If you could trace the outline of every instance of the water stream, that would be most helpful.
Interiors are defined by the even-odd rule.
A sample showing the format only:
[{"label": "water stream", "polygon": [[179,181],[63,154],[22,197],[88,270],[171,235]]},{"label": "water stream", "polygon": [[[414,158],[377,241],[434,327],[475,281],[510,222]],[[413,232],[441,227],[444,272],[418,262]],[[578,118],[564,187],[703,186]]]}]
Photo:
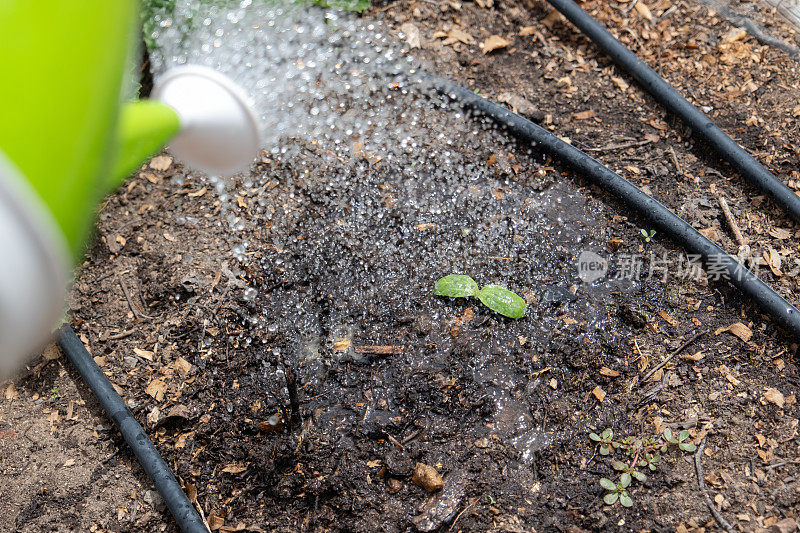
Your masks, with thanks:
[{"label": "water stream", "polygon": [[[572,185],[481,119],[466,116],[461,109],[431,93],[416,76],[425,65],[407,51],[400,36],[380,21],[334,11],[279,2],[260,6],[246,0],[229,9],[202,6],[195,0],[179,0],[174,11],[153,13],[152,58],[156,76],[175,65],[202,64],[222,71],[250,92],[260,119],[264,156],[249,175],[230,178],[195,176],[214,184],[225,206],[224,222],[230,229],[231,263],[261,272],[241,293],[250,310],[242,319],[249,330],[230,340],[241,345],[288,345],[297,352],[306,394],[326,394],[325,369],[342,362],[364,363],[366,356],[351,349],[331,350],[332,343],[413,344],[414,340],[386,338],[386,329],[409,321],[428,342],[394,357],[397,365],[426,369],[446,364],[446,354],[459,350],[471,360],[472,378],[495,402],[489,421],[494,429],[518,449],[523,462],[552,439],[533,424],[526,394],[542,380],[529,380],[531,372],[557,363],[549,359],[551,338],[567,335],[578,344],[604,330],[607,312],[599,295],[610,289],[601,283],[580,285],[574,263],[581,250],[602,248],[592,232],[598,219]],[[527,317],[460,338],[452,334],[453,320],[467,308],[434,298],[431,290],[436,277],[455,272],[471,274],[480,284],[499,283],[526,295],[531,303]],[[261,374],[252,379],[272,379],[278,369],[265,357]],[[391,390],[391,372],[375,378]],[[386,394],[386,411],[391,411],[392,391]]]}]

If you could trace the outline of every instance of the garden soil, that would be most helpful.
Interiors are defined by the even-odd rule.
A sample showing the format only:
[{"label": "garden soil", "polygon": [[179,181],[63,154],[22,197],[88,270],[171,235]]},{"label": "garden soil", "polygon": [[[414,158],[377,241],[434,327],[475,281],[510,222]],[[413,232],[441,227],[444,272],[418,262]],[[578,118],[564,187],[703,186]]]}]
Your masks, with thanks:
[{"label": "garden soil", "polygon": [[[283,159],[264,154],[250,176],[238,176],[229,188],[232,204],[223,203],[210,186],[165,154],[151,161],[101,206],[95,239],[69,294],[69,321],[130,407],[214,531],[715,531],[726,521],[734,531],[796,531],[800,504],[797,339],[790,338],[725,282],[677,274],[686,257],[675,244],[649,232],[626,208],[567,169],[477,121],[468,143],[439,135],[421,148],[471,164],[462,184],[455,173],[414,172],[355,149],[352,158],[330,166],[310,143]],[[800,228],[709,151],[542,1],[379,2],[363,16],[381,18],[413,40],[414,51],[440,72],[533,118],[646,190],[734,255],[740,250],[718,200],[725,197],[762,278],[796,305]],[[51,345],[18,376],[3,384],[0,406],[0,531],[175,531],[174,523],[124,443],[59,350]],[[684,0],[584,1],[585,7],[785,182],[798,190],[800,79],[797,60],[736,27],[705,5]],[[604,504],[600,478],[620,479],[612,458],[631,461],[619,448],[606,458],[589,435],[611,428],[616,437],[659,438],[667,428],[703,449],[701,455],[671,445],[645,479],[629,485],[632,507]],[[434,297],[434,281],[454,271],[472,275],[480,284],[500,283],[526,297],[529,314],[517,322],[497,315],[475,301]],[[786,43],[800,43],[774,11],[751,2],[732,2],[730,8]],[[606,281],[585,284],[578,278],[577,257],[588,249],[611,263]],[[245,223],[233,233],[224,218],[231,212]],[[236,258],[231,246],[247,241],[245,257]]]}]

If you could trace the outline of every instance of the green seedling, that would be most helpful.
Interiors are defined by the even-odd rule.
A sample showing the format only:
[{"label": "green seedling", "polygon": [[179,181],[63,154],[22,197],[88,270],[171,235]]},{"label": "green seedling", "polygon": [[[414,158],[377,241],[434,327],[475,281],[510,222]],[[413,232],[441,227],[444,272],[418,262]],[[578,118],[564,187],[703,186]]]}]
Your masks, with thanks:
[{"label": "green seedling", "polygon": [[612,447],[615,448],[620,444],[613,441],[613,430],[610,428],[606,428],[599,436],[595,433],[590,433],[590,439],[600,443],[599,453],[602,455],[610,455]]},{"label": "green seedling", "polygon": [[615,504],[618,500],[624,507],[631,507],[633,503],[632,499],[628,493],[627,488],[631,482],[631,476],[624,472],[617,483],[606,478],[601,478],[600,483],[602,487],[609,491],[604,497],[603,499],[606,504],[611,505]]},{"label": "green seedling", "polygon": [[[593,432],[589,434],[589,439],[598,444],[598,453],[603,456],[608,456],[612,460],[611,467],[618,472],[619,477],[616,481],[606,478],[600,478],[600,484],[607,492],[603,499],[606,504],[613,505],[619,501],[623,506],[628,507],[633,506],[633,501],[629,493],[630,486],[633,480],[641,482],[646,481],[647,475],[637,469],[646,469],[652,472],[657,471],[661,458],[659,453],[665,453],[672,444],[685,453],[692,452],[697,449],[689,440],[690,436],[688,431],[684,430],[675,436],[670,429],[666,428],[663,434],[652,437],[627,436],[621,439],[615,439],[613,431],[608,428],[599,434]],[[618,458],[619,454],[625,454],[623,458]]]},{"label": "green seedling", "polygon": [[455,297],[472,297],[477,296],[479,292],[479,288],[476,282],[470,276],[453,274],[443,277],[436,282],[435,289],[435,294],[440,296]]},{"label": "green seedling", "polygon": [[644,229],[640,229],[640,232],[643,237],[644,238],[646,243],[649,243],[654,237],[656,233],[656,230],[651,230],[649,233],[648,231]]},{"label": "green seedling", "polygon": [[681,450],[688,452],[692,452],[696,450],[696,446],[689,442],[685,442],[690,437],[688,430],[682,430],[676,437],[669,428],[665,428],[664,433],[664,439],[671,444],[677,445]]},{"label": "green seedling", "polygon": [[524,299],[512,291],[496,285],[488,285],[479,290],[475,281],[468,276],[453,274],[443,277],[436,282],[434,291],[436,295],[451,297],[476,297],[488,308],[504,316],[515,319],[523,318],[526,311],[526,303]]}]

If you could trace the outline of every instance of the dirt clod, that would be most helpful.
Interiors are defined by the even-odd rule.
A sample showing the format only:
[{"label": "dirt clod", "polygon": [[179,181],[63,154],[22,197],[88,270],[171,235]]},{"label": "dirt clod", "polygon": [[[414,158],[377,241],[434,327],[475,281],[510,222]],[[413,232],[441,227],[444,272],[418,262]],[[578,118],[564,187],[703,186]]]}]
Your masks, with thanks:
[{"label": "dirt clod", "polygon": [[434,467],[421,463],[416,463],[412,477],[412,481],[417,485],[429,492],[435,492],[441,490],[443,486],[443,481],[442,477]]}]

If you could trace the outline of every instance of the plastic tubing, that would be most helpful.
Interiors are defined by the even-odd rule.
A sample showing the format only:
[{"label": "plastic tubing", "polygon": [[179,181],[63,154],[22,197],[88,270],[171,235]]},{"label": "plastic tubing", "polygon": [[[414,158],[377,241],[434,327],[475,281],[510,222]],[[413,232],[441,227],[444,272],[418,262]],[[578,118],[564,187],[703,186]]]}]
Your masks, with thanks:
[{"label": "plastic tubing", "polygon": [[747,181],[767,194],[779,206],[796,221],[800,222],[800,198],[718,127],[706,115],[687,100],[671,85],[608,32],[605,28],[571,0],[547,0],[551,5],[573,24],[589,39],[609,56],[617,65],[623,69],[668,110],[677,116],[697,135],[717,152],[720,157],[736,168]]},{"label": "plastic tubing", "polygon": [[713,264],[716,272],[723,276],[746,295],[796,339],[800,339],[800,311],[773,290],[750,271],[716,244],[705,237],[662,204],[585,153],[550,133],[543,128],[500,105],[483,98],[470,90],[438,77],[428,75],[423,78],[441,93],[493,119],[519,138],[528,141],[554,158],[571,167],[580,175],[610,193],[662,232],[669,236],[689,253],[700,256],[706,265]]},{"label": "plastic tubing", "polygon": [[183,533],[209,533],[208,529],[198,514],[169,468],[121,398],[70,327],[66,325],[59,330],[59,344],[67,357],[78,371],[123,436],[145,471],[152,480],[156,488],[164,499],[178,526]]}]

